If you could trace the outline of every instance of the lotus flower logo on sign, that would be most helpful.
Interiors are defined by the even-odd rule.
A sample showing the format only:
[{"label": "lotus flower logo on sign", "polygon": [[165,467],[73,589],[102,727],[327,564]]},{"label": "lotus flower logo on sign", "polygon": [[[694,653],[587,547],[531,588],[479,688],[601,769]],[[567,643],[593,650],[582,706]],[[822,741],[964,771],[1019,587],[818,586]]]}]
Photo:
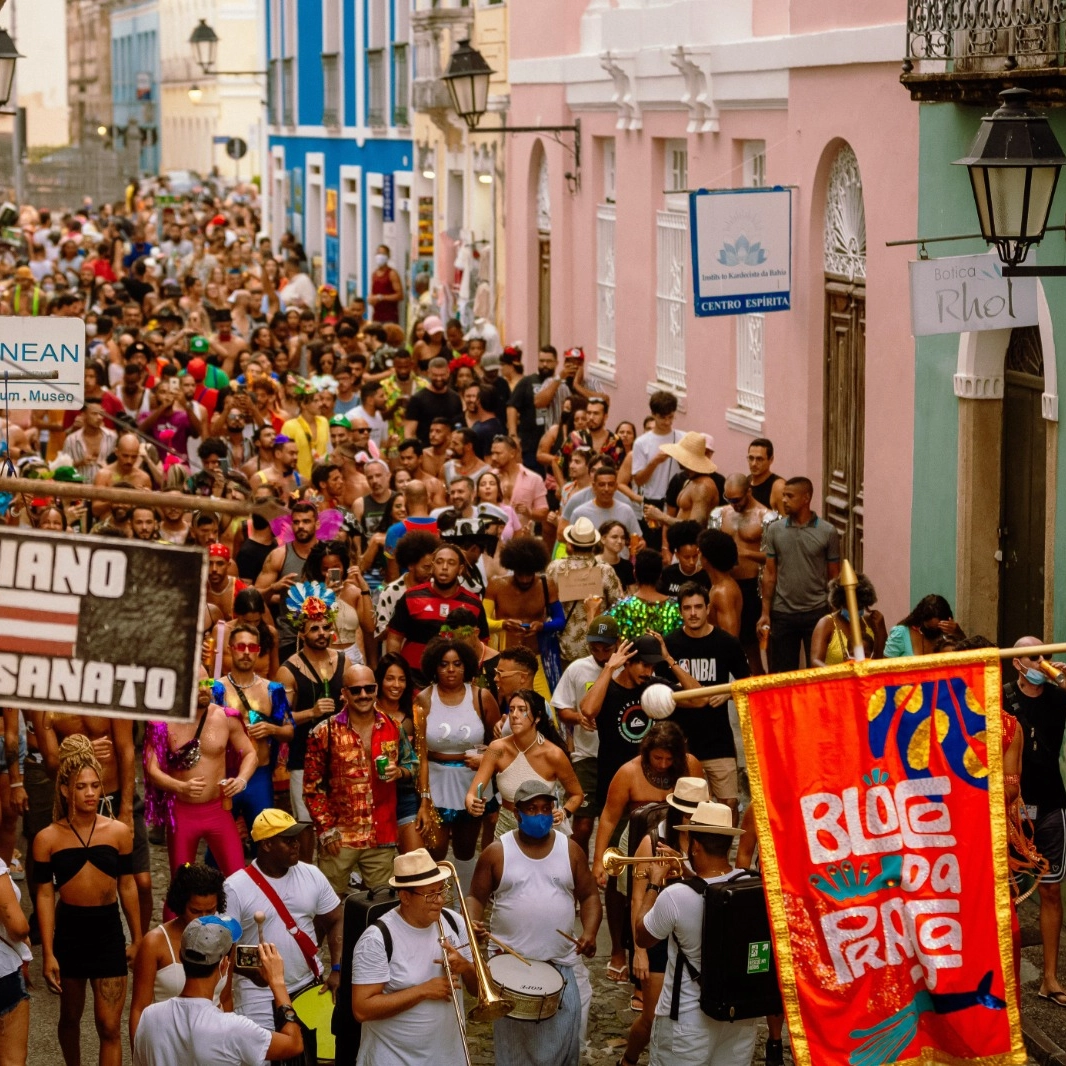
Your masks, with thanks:
[{"label": "lotus flower logo on sign", "polygon": [[690,194],[690,230],[693,260],[694,306],[696,315],[702,317],[789,310],[791,306],[791,190],[775,187],[712,191],[700,190]]}]

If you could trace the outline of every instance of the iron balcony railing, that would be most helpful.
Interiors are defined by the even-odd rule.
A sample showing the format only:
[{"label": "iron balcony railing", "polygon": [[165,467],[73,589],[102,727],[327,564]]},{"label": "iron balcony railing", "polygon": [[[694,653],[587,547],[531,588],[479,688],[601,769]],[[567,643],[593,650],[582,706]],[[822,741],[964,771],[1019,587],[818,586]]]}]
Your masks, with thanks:
[{"label": "iron balcony railing", "polygon": [[903,74],[974,74],[1044,70],[1063,66],[1066,22],[1066,0],[908,0],[906,57]]}]

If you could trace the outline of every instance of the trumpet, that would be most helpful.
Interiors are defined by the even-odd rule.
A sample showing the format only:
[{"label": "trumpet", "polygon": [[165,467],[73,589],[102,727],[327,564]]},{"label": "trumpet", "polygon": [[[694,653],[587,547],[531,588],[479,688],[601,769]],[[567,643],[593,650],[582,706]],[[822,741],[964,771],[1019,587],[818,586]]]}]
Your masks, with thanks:
[{"label": "trumpet", "polygon": [[618,877],[626,866],[653,863],[667,864],[671,867],[671,871],[678,879],[687,876],[683,861],[679,856],[666,856],[632,857],[624,855],[619,849],[612,847],[605,851],[602,861],[603,868],[610,877]]},{"label": "trumpet", "polygon": [[[473,927],[462,892],[457,872],[452,864],[442,860],[438,865],[448,870],[453,881],[461,915],[466,928],[472,959],[477,979],[477,1002],[464,1018],[462,1006],[462,987],[453,990],[452,1000],[463,1041],[467,1066],[471,1066],[466,1024],[467,1018],[472,1022],[493,1021],[509,1014],[515,1007],[515,1002],[503,995],[489,973],[478,946]],[[443,919],[438,919],[438,926],[440,934],[439,941],[444,950],[446,931]],[[450,983],[453,977],[445,949],[443,959],[445,973]]]}]

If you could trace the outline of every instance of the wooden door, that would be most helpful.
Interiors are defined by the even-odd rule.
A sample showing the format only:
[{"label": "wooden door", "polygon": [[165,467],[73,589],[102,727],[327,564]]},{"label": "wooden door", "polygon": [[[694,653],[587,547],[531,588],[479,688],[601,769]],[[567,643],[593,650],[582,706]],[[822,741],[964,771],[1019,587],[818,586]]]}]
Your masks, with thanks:
[{"label": "wooden door", "polygon": [[857,572],[861,572],[863,564],[863,487],[865,418],[865,286],[826,277],[825,363],[824,380],[823,487],[825,492],[821,515],[839,530],[841,542],[841,557],[850,561]]},{"label": "wooden door", "polygon": [[539,235],[538,280],[538,344],[541,349],[551,343],[551,241],[550,234],[542,231]]},{"label": "wooden door", "polygon": [[1044,636],[1046,485],[1046,430],[1041,403],[1044,386],[1042,350],[1037,326],[1013,329],[1006,359],[1001,460],[999,603],[999,644],[1006,647],[1024,635]]}]

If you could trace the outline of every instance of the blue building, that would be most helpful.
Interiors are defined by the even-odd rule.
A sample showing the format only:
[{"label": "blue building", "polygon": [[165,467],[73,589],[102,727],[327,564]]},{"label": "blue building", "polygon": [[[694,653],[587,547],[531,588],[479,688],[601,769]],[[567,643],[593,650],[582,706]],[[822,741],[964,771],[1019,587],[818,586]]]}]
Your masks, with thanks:
[{"label": "blue building", "polygon": [[313,278],[338,286],[343,302],[365,292],[372,267],[368,264],[378,243],[390,246],[393,266],[406,278],[411,256],[411,191],[413,154],[410,127],[410,0],[267,0],[270,230],[275,241],[290,229],[308,252]]},{"label": "blue building", "polygon": [[141,141],[140,168],[142,173],[157,173],[160,165],[159,126],[160,89],[159,0],[133,0],[114,4],[111,10],[111,45],[113,118],[116,150],[121,151],[126,147],[128,136],[137,136]]}]

